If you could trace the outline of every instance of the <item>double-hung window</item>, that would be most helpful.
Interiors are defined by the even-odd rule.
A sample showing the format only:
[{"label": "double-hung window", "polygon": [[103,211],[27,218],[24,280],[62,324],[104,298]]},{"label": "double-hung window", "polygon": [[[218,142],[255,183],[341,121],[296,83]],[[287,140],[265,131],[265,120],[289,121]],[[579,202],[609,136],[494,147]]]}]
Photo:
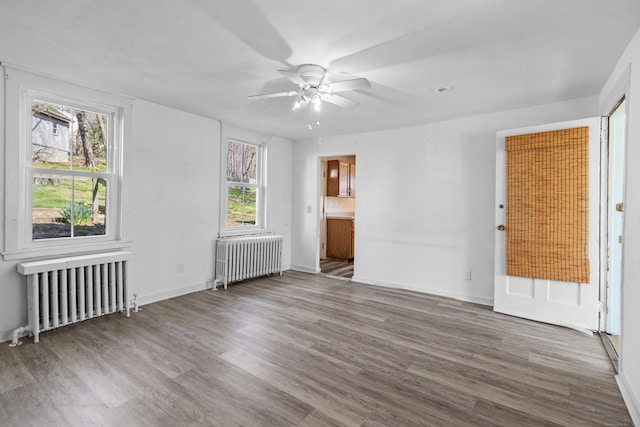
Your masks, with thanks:
[{"label": "double-hung window", "polygon": [[262,171],[263,150],[261,145],[242,142],[230,139],[226,144],[226,179],[225,183],[226,197],[226,218],[224,231],[231,233],[256,230],[264,227],[263,218],[264,197]]},{"label": "double-hung window", "polygon": [[[69,84],[42,78],[14,70],[8,70],[6,100],[7,154],[6,158],[7,178],[14,184],[7,186],[5,218],[5,259],[21,259],[52,254],[67,254],[123,247],[122,221],[123,129],[125,109],[129,118],[130,107],[119,98]],[[29,85],[51,86],[51,91]],[[108,101],[102,104],[101,97]]]},{"label": "double-hung window", "polygon": [[[117,179],[110,156],[113,146],[111,135],[117,115],[114,111],[92,109],[76,106],[70,103],[57,103],[40,99],[32,99],[31,144],[28,180],[31,185],[30,198],[31,217],[29,233],[32,241],[47,239],[73,239],[91,236],[107,236],[110,231],[111,201],[110,194]],[[49,130],[57,129],[56,135]]]}]

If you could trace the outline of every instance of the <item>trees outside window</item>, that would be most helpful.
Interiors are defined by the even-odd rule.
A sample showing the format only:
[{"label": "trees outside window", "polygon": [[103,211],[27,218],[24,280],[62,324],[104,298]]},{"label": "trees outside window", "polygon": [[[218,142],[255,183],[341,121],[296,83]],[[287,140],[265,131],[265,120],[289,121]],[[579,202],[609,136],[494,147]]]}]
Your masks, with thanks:
[{"label": "trees outside window", "polygon": [[261,207],[262,187],[260,166],[261,158],[261,146],[230,140],[227,142],[226,159],[226,226],[230,229],[240,229],[244,227],[261,227]]}]

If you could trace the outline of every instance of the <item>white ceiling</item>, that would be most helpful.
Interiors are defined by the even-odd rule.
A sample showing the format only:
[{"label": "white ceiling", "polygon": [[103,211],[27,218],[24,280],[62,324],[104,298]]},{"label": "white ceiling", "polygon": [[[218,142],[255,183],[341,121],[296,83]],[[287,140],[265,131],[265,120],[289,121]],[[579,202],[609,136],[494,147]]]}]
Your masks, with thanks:
[{"label": "white ceiling", "polygon": [[[181,0],[76,0],[54,1],[28,0],[0,0],[0,62],[93,87],[129,95],[249,128],[292,138],[359,132],[417,124],[474,114],[553,102],[598,94],[621,52],[640,25],[640,1],[636,0],[343,0]],[[353,111],[325,104],[321,113],[321,127],[308,131],[308,112],[291,112],[292,97],[248,102],[248,95],[294,90],[296,86],[276,71],[312,62],[329,68],[333,81],[361,76],[370,80],[373,88],[344,94],[361,105]],[[453,90],[445,94],[433,93],[434,87],[453,86]]]}]

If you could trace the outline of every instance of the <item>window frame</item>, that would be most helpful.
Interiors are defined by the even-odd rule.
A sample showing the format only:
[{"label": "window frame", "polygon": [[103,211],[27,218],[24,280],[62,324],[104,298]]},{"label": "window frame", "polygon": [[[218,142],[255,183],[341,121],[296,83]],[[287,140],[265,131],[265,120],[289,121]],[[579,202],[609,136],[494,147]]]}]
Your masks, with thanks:
[{"label": "window frame", "polygon": [[[242,135],[242,137],[228,136],[222,138],[221,169],[221,191],[220,214],[220,226],[219,237],[238,235],[254,234],[268,232],[266,221],[266,171],[267,143],[256,138],[252,138],[247,135]],[[257,152],[256,175],[257,184],[227,181],[227,162],[228,148],[230,142],[256,147]],[[255,225],[228,226],[228,206],[229,186],[243,186],[252,188],[256,188],[256,218]]]},{"label": "window frame", "polygon": [[[32,149],[32,132],[26,135],[25,147],[27,151],[25,169],[25,213],[24,248],[31,248],[70,245],[80,240],[114,240],[113,232],[116,227],[119,202],[118,187],[118,164],[113,157],[112,153],[118,152],[117,148],[120,144],[118,140],[119,130],[122,124],[121,109],[116,107],[92,105],[38,91],[34,90],[27,90],[25,94],[24,105],[30,112],[34,100],[42,101],[47,103],[67,106],[77,110],[89,111],[107,116],[107,139],[106,143],[107,161],[105,172],[90,172],[70,169],[66,170],[34,167],[31,159]],[[76,236],[33,240],[33,222],[28,220],[33,214],[33,192],[31,184],[35,174],[46,174],[72,178],[102,178],[108,182],[106,198],[106,218],[104,235]]]},{"label": "window frame", "polygon": [[[125,140],[130,138],[130,125],[132,110],[131,101],[123,97],[105,93],[3,66],[5,78],[4,96],[5,122],[5,160],[6,178],[5,187],[4,250],[2,254],[5,260],[17,260],[56,255],[69,255],[106,250],[127,249],[131,247],[130,232],[130,215],[131,199],[130,190],[123,191],[123,179],[125,168],[124,151]],[[105,228],[105,235],[84,236],[44,239],[32,239],[32,219],[33,175],[42,169],[33,167],[31,162],[32,140],[32,103],[33,99],[108,115],[107,173],[98,173],[109,179],[106,198],[107,208]],[[83,171],[57,171],[52,174],[86,177],[87,173]]]}]

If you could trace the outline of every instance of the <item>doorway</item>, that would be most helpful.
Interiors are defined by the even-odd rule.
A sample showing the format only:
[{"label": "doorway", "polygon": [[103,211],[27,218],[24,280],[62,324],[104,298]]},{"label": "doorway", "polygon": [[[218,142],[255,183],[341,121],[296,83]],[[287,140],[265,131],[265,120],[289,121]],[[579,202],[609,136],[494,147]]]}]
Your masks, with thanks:
[{"label": "doorway", "polygon": [[605,294],[602,299],[605,304],[604,314],[603,341],[615,368],[617,369],[617,360],[620,353],[621,323],[621,302],[623,250],[624,196],[626,121],[626,103],[623,97],[610,113],[606,120],[607,128],[608,153],[607,172],[607,206],[606,213],[607,235],[607,264]]},{"label": "doorway", "polygon": [[320,177],[322,190],[320,204],[321,208],[320,241],[320,269],[323,274],[350,279],[353,275],[355,255],[354,237],[355,231],[356,163],[355,154],[348,156],[321,157]]}]

